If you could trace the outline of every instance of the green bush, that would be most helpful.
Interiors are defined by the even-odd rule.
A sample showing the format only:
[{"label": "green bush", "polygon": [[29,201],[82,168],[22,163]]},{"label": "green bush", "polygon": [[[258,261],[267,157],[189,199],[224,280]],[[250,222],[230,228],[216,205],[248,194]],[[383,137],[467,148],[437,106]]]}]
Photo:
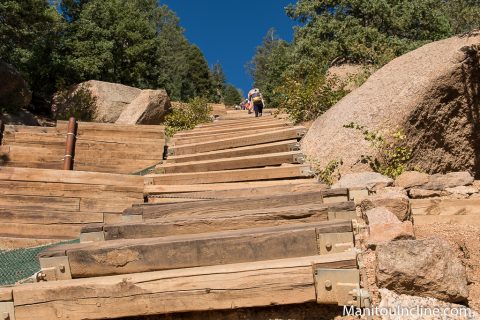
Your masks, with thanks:
[{"label": "green bush", "polygon": [[371,169],[388,177],[395,178],[408,169],[407,165],[412,156],[412,150],[405,143],[406,136],[400,129],[392,133],[386,138],[381,135],[377,132],[370,131],[363,126],[357,124],[353,122],[343,127],[362,131],[365,140],[370,142],[371,145],[376,152],[376,156],[368,155],[362,155],[360,160],[361,162],[369,165]]},{"label": "green bush", "polygon": [[296,123],[315,119],[326,111],[335,104],[349,92],[345,88],[347,83],[341,82],[337,77],[328,77],[323,73],[319,71],[313,72],[305,78],[302,78],[292,75],[285,76],[284,83],[276,89],[275,93],[280,97],[280,110],[286,112],[292,120]]},{"label": "green bush", "polygon": [[67,120],[71,117],[75,117],[78,121],[90,121],[94,118],[96,110],[96,97],[92,96],[90,90],[86,87],[82,86],[77,88],[64,90],[57,93],[52,109],[52,111],[56,119],[61,120]]},{"label": "green bush", "polygon": [[166,132],[167,136],[172,137],[176,133],[183,130],[188,130],[192,129],[197,125],[201,123],[205,123],[211,121],[210,115],[211,109],[208,105],[208,100],[204,98],[196,97],[188,103],[183,103],[178,107],[174,107],[166,117],[165,122]]},{"label": "green bush", "polygon": [[330,186],[340,179],[341,175],[339,169],[339,167],[343,164],[343,160],[333,160],[328,163],[324,168],[320,167],[318,160],[314,160],[310,159],[309,161],[314,171],[315,176],[318,177],[318,180]]}]

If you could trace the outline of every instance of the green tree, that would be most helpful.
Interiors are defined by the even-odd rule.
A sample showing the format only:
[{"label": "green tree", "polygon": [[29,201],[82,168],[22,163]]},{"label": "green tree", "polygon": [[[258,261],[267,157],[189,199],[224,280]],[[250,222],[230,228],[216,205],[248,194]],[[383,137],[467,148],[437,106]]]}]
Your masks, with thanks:
[{"label": "green tree", "polygon": [[283,74],[293,62],[290,52],[292,47],[285,41],[279,38],[275,29],[271,28],[267,33],[263,40],[263,42],[257,49],[255,55],[247,67],[248,70],[254,80],[254,86],[259,88],[263,95],[267,104],[271,107],[280,107],[280,97],[276,93],[275,89],[283,83]]},{"label": "green tree", "polygon": [[447,16],[442,9],[441,0],[299,0],[296,5],[292,5],[287,8],[287,15],[303,24],[295,30],[294,55],[299,72],[303,72],[329,64],[336,60],[342,59],[358,63],[383,64],[398,56],[427,42],[441,39],[450,36],[452,32]]},{"label": "green tree", "polygon": [[226,77],[224,73],[223,69],[220,63],[218,61],[212,68],[211,72],[212,84],[213,86],[214,94],[212,98],[212,102],[223,102],[225,96],[226,90]]},{"label": "green tree", "polygon": [[1,0],[0,5],[0,55],[1,59],[11,64],[20,71],[29,84],[34,94],[34,99],[47,99],[55,86],[55,79],[58,67],[58,58],[55,52],[55,47],[63,27],[62,19],[54,7],[50,6],[48,0]]},{"label": "green tree", "polygon": [[210,70],[207,62],[201,50],[195,45],[191,45],[187,53],[187,60],[189,63],[185,78],[183,79],[182,92],[182,100],[187,101],[194,97],[203,97],[210,98],[213,94],[213,87],[210,76]]},{"label": "green tree", "polygon": [[233,106],[241,103],[242,99],[243,99],[242,94],[241,94],[239,89],[228,83],[225,87],[225,91],[224,104],[228,106]]}]

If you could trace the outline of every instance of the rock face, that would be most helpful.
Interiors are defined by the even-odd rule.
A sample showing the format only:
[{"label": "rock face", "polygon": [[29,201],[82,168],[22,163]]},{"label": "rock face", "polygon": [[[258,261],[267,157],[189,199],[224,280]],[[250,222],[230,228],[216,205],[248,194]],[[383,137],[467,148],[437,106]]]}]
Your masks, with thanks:
[{"label": "rock face", "polygon": [[20,108],[28,106],[30,103],[32,98],[32,94],[28,87],[28,85],[18,72],[14,67],[0,60],[0,106],[8,108]]},{"label": "rock face", "polygon": [[372,189],[389,186],[393,184],[393,180],[378,173],[370,172],[362,172],[349,174],[344,175],[339,181],[332,186],[333,189],[340,188],[353,188],[364,189],[362,188]]},{"label": "rock face", "polygon": [[411,165],[420,168],[423,172],[432,173],[468,170],[480,177],[480,137],[475,129],[479,120],[478,112],[471,114],[476,109],[474,96],[478,93],[478,80],[480,69],[477,63],[480,34],[470,36],[452,38],[428,44],[394,60],[376,72],[359,88],[348,95],[315,121],[302,142],[302,150],[307,156],[319,160],[319,167],[324,167],[332,160],[342,160],[344,165],[340,168],[342,173],[363,171],[370,168],[357,162],[362,155],[375,155],[373,150],[360,131],[342,127],[353,122],[385,135],[392,130],[402,129],[407,136],[406,140],[413,150]]},{"label": "rock face", "polygon": [[400,294],[415,295],[423,297],[430,297],[449,302],[462,302],[468,299],[468,289],[465,268],[447,241],[437,238],[431,238],[423,240],[404,240],[391,242],[385,245],[378,246],[376,251],[377,265],[376,270],[378,288],[386,288]]},{"label": "rock face", "polygon": [[167,111],[171,108],[171,105],[167,94],[165,90],[142,90],[140,94],[125,108],[116,121],[116,123],[123,124],[146,124],[153,125],[162,123]]}]

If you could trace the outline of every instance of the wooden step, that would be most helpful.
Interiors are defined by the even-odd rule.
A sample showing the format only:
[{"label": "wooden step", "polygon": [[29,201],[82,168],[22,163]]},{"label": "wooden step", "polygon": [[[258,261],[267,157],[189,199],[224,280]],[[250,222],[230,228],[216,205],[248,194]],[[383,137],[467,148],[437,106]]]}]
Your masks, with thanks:
[{"label": "wooden step", "polygon": [[306,133],[306,129],[303,127],[294,127],[290,128],[275,131],[271,131],[266,133],[261,133],[232,138],[218,140],[194,144],[175,146],[173,148],[169,148],[169,155],[181,155],[213,151],[240,147],[245,146],[281,141],[301,138]]},{"label": "wooden step", "polygon": [[234,132],[247,133],[251,130],[266,129],[276,128],[280,128],[290,125],[282,121],[270,123],[264,124],[253,124],[249,126],[237,126],[233,128],[219,128],[217,129],[213,128],[210,130],[202,130],[196,129],[198,130],[184,131],[180,132],[174,135],[174,138],[184,138],[193,137],[206,136],[215,134],[230,133]]},{"label": "wooden step", "polygon": [[145,184],[166,185],[199,184],[220,183],[267,180],[280,179],[286,179],[312,177],[313,173],[310,169],[310,165],[289,165],[289,166],[249,169],[231,170],[208,172],[185,173],[173,174],[167,174],[145,175]]},{"label": "wooden step", "polygon": [[188,137],[180,137],[174,138],[170,140],[170,145],[177,146],[207,142],[239,137],[256,134],[262,133],[266,133],[280,130],[287,127],[285,126],[281,127],[262,129],[251,129],[247,131],[238,131],[226,133],[211,134],[207,135]]},{"label": "wooden step", "polygon": [[215,151],[178,156],[169,156],[167,162],[168,163],[180,163],[196,161],[200,161],[220,159],[229,158],[249,156],[283,152],[296,151],[300,149],[300,146],[296,139],[270,143],[236,148]]},{"label": "wooden step", "polygon": [[302,164],[304,161],[303,153],[300,151],[292,151],[288,152],[257,155],[240,157],[220,159],[197,161],[174,164],[161,164],[156,167],[155,172],[163,174],[197,172],[202,172],[228,170],[254,168],[287,164]]},{"label": "wooden step", "polygon": [[153,198],[158,198],[162,197],[167,198],[179,198],[202,199],[222,199],[246,197],[259,196],[278,195],[307,192],[312,192],[325,190],[328,186],[316,182],[310,181],[309,183],[299,184],[285,184],[265,186],[236,188],[220,190],[215,190],[207,189],[207,191],[200,191],[194,192],[190,191],[184,192],[162,193],[152,193],[148,194],[149,200]]},{"label": "wooden step", "polygon": [[[324,195],[330,193],[330,190],[319,192],[310,192],[287,195],[271,196],[263,196],[247,198],[229,199],[201,201],[193,203],[183,203],[164,205],[152,205],[146,204],[133,207],[125,210],[123,215],[142,215],[144,220],[155,219],[170,216],[180,216],[185,214],[189,214],[193,216],[211,213],[212,212],[223,212],[249,210],[256,209],[275,208],[298,205],[311,204],[323,204]],[[343,189],[345,196],[343,201],[347,201],[348,190]]]},{"label": "wooden step", "polygon": [[308,178],[306,179],[299,179],[263,181],[240,182],[232,183],[199,184],[185,185],[145,185],[144,192],[147,195],[167,194],[182,193],[201,192],[210,191],[222,191],[263,188],[270,187],[274,189],[278,187],[286,186],[290,188],[295,188],[295,186],[308,185],[316,185],[319,183],[314,179]]},{"label": "wooden step", "polygon": [[97,241],[103,240],[134,239],[157,237],[173,235],[202,233],[220,231],[245,229],[257,227],[266,227],[292,224],[328,221],[349,220],[345,225],[350,225],[352,219],[356,217],[355,204],[351,201],[332,204],[312,204],[261,209],[223,212],[213,212],[199,216],[181,215],[150,220],[146,222],[128,222],[116,224],[98,225],[88,225],[83,228],[81,238],[95,239]]},{"label": "wooden step", "polygon": [[270,122],[277,122],[280,120],[287,122],[289,122],[288,121],[270,116],[266,117],[258,118],[253,117],[244,119],[218,120],[212,122],[200,124],[196,126],[195,130],[201,128],[209,128],[223,126],[227,126],[251,124],[258,124]]},{"label": "wooden step", "polygon": [[436,224],[440,223],[451,224],[473,225],[480,226],[480,199],[443,199],[438,198],[434,199],[416,199],[410,200],[414,223],[417,225]]},{"label": "wooden step", "polygon": [[313,302],[317,301],[314,271],[319,268],[334,269],[345,269],[356,268],[356,254],[352,252],[336,254],[289,259],[227,265],[152,272],[117,276],[28,284],[11,288],[4,289],[3,301],[10,301],[14,308],[15,320],[31,320],[33,313],[37,319],[66,319],[71,320],[116,318],[213,310],[230,309]]},{"label": "wooden step", "polygon": [[[335,224],[319,222],[293,225],[235,230],[196,234],[170,236],[158,238],[117,240],[105,242],[96,242],[59,246],[45,250],[39,256],[41,264],[42,258],[61,257],[67,257],[72,278],[83,278],[175,269],[250,262],[327,254],[347,251],[353,249],[353,236],[351,224],[341,223]],[[345,233],[344,242],[331,246],[326,246],[325,235],[332,233]]]}]

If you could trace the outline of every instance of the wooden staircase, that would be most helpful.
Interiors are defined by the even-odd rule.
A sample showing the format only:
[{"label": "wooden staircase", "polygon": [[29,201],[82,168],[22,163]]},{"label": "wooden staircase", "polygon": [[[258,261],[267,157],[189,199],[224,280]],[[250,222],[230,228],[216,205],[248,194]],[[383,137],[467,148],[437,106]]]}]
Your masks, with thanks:
[{"label": "wooden staircase", "polygon": [[231,309],[316,303],[328,305],[346,305],[363,306],[368,304],[368,296],[362,288],[355,238],[358,228],[355,202],[347,189],[331,190],[316,181],[299,148],[298,140],[306,133],[306,128],[294,126],[286,120],[268,116],[256,119],[243,112],[231,112],[219,120],[175,135],[168,145],[167,160],[155,167],[155,173],[144,177],[145,203],[133,203],[125,207],[119,220],[85,225],[80,232],[81,243],[58,246],[45,250],[39,257],[43,270],[37,275],[43,282],[0,289],[0,311],[7,310],[18,320],[31,319],[32,313],[39,319],[106,319]]}]

